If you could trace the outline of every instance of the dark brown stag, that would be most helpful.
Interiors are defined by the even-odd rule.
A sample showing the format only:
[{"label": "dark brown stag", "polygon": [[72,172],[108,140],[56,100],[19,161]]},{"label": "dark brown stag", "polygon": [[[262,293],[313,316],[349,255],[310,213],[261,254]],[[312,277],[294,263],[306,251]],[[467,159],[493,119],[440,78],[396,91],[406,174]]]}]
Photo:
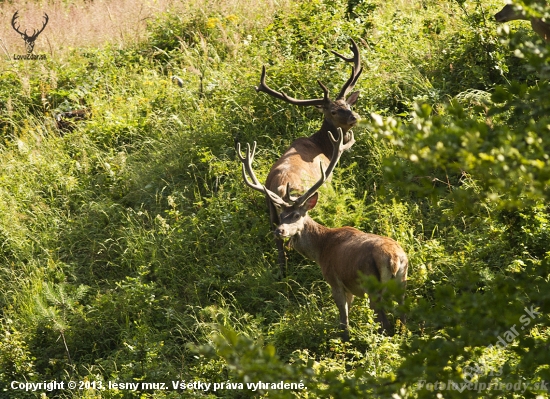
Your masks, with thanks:
[{"label": "dark brown stag", "polygon": [[40,33],[43,31],[48,23],[49,19],[48,15],[44,12],[44,20],[43,25],[39,30],[34,29],[31,35],[27,34],[27,29],[23,32],[19,31],[20,26],[17,20],[19,18],[18,11],[16,11],[12,18],[11,24],[14,30],[21,35],[25,43],[27,54],[31,54],[33,52],[34,48],[35,41]]},{"label": "dark brown stag", "polygon": [[69,132],[75,129],[76,125],[75,121],[80,121],[88,119],[91,115],[91,110],[87,108],[82,109],[74,110],[64,112],[56,113],[54,116],[55,122],[57,127],[61,133]]},{"label": "dark brown stag", "polygon": [[[349,148],[354,142],[350,129],[359,121],[359,115],[352,111],[351,106],[358,100],[359,92],[350,93],[357,81],[362,71],[359,50],[355,42],[351,39],[351,50],[353,54],[350,58],[332,50],[332,52],[345,61],[353,63],[351,74],[335,99],[330,99],[327,87],[319,81],[318,82],[324,94],[322,98],[308,99],[304,100],[292,98],[283,92],[278,92],[272,89],[265,84],[266,72],[265,65],[262,69],[260,84],[256,89],[269,95],[294,105],[303,106],[314,106],[321,110],[324,116],[324,120],[319,130],[311,136],[296,139],[272,167],[267,177],[265,185],[270,190],[283,198],[291,193],[300,193],[320,178],[319,162],[326,168],[332,156],[332,143],[329,137],[329,131],[336,132],[338,128],[342,130],[344,144]],[[278,260],[282,275],[285,276],[286,260],[282,238],[276,237],[276,242],[278,250]],[[277,209],[268,198],[267,202],[269,209],[271,226],[279,226],[279,217]]]},{"label": "dark brown stag", "polygon": [[[252,166],[256,145],[252,149],[248,146],[246,156],[242,156],[238,145],[242,168],[243,179],[248,186],[264,193],[278,210],[280,222],[275,231],[276,235],[281,238],[289,238],[291,246],[303,255],[319,264],[325,279],[331,287],[333,297],[339,310],[341,326],[345,342],[349,339],[349,330],[348,315],[354,296],[365,296],[365,291],[360,282],[360,275],[375,276],[382,284],[394,279],[405,288],[407,279],[408,259],[406,254],[398,243],[390,238],[362,232],[352,227],[328,228],[316,222],[306,213],[316,205],[318,197],[317,190],[329,177],[346,147],[343,143],[343,134],[339,128],[339,139],[334,139],[330,133],[334,146],[334,151],[329,165],[325,172],[321,166],[319,180],[303,194],[297,198],[290,195],[288,189],[283,198],[261,184],[255,175]],[[370,303],[383,330],[389,333],[390,325],[385,313],[377,304],[376,298],[370,297]]]}]

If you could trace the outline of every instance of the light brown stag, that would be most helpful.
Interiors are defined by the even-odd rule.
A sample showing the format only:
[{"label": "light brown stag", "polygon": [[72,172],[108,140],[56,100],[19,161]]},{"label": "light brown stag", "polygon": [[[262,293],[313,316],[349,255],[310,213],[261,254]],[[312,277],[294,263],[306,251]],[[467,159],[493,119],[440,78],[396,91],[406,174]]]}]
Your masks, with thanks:
[{"label": "light brown stag", "polygon": [[[365,291],[360,282],[360,275],[374,276],[383,284],[394,278],[405,289],[407,277],[408,258],[401,246],[391,238],[365,233],[351,227],[328,228],[315,221],[306,213],[316,205],[318,197],[317,191],[331,174],[340,156],[345,148],[342,129],[338,129],[339,137],[335,140],[329,132],[329,136],[334,145],[332,158],[325,172],[321,166],[319,180],[298,198],[291,196],[287,188],[283,197],[263,186],[258,180],[252,168],[256,146],[255,142],[252,151],[248,144],[246,156],[241,155],[239,144],[237,148],[242,164],[243,179],[248,186],[265,194],[278,210],[280,222],[275,231],[276,235],[281,238],[289,238],[291,246],[303,255],[319,264],[325,279],[331,286],[332,294],[340,313],[340,325],[343,331],[343,340],[347,341],[349,337],[348,315],[354,296],[365,296]],[[383,330],[389,332],[390,325],[385,313],[377,304],[376,299],[371,297],[370,304]]]}]

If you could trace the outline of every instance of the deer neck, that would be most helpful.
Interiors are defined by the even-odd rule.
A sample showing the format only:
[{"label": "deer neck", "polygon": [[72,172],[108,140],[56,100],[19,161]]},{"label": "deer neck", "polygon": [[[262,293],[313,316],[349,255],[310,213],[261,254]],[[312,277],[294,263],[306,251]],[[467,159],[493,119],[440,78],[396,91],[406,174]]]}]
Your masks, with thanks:
[{"label": "deer neck", "polygon": [[[311,140],[317,144],[320,148],[322,152],[329,160],[332,158],[333,150],[333,145],[329,137],[329,131],[336,137],[337,133],[337,127],[333,123],[329,121],[325,118],[321,127],[317,132],[310,137]],[[342,132],[346,135],[344,138],[344,144],[350,139],[347,137],[347,132],[350,128],[342,127]]]},{"label": "deer neck", "polygon": [[306,214],[304,218],[304,229],[292,237],[290,243],[292,247],[304,256],[311,260],[316,261],[319,265],[321,251],[325,247],[326,233],[330,230],[326,227],[316,222]]}]

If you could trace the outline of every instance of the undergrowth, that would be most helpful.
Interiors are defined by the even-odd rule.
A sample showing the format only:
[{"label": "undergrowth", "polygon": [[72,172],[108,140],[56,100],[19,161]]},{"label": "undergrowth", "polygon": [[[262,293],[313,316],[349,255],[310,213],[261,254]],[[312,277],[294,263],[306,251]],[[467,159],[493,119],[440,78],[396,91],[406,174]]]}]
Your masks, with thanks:
[{"label": "undergrowth", "polygon": [[[492,18],[501,2],[337,0],[314,0],[302,2],[192,2],[186,13],[160,12],[148,21],[146,40],[124,46],[73,49],[69,56],[33,62],[11,61],[0,82],[0,395],[7,397],[121,398],[130,397],[357,397],[479,397],[545,397],[544,382],[550,380],[547,363],[549,297],[548,214],[548,48],[521,21],[499,30]],[[397,330],[393,337],[379,334],[367,299],[357,298],[350,314],[351,342],[341,343],[336,308],[318,266],[295,252],[289,254],[288,277],[279,279],[265,199],[244,185],[233,143],[258,141],[254,167],[261,180],[293,139],[313,133],[321,125],[321,114],[315,109],[295,107],[255,91],[262,65],[267,65],[269,85],[299,99],[320,97],[318,79],[334,94],[349,77],[349,67],[329,51],[348,53],[350,37],[358,42],[365,70],[356,87],[362,92],[355,109],[364,119],[354,130],[357,142],[342,160],[312,217],[329,227],[350,226],[399,240],[410,258],[405,327],[399,323],[394,298],[385,301]],[[106,389],[67,390],[24,392],[11,382],[94,381]],[[91,116],[63,130],[56,127],[55,114],[86,107]],[[108,382],[160,382],[171,388],[133,392],[110,386]],[[246,383],[302,383],[306,389],[246,389]],[[181,390],[181,382],[235,383],[217,390]],[[527,383],[526,389],[480,389],[481,384],[512,384]],[[461,391],[452,387],[471,382],[477,386]],[[536,12],[536,4],[522,2],[528,12]],[[367,280],[368,289],[381,287]]]}]

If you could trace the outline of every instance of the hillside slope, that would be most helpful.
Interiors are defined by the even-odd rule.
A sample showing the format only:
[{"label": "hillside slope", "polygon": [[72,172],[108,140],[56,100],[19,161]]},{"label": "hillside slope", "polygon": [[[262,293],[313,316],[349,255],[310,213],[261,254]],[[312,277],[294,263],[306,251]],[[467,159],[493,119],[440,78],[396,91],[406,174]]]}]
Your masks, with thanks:
[{"label": "hillside slope", "polygon": [[[501,1],[382,1],[378,0],[238,1],[197,0],[190,2],[151,3],[139,34],[121,34],[124,40],[88,37],[90,45],[63,46],[63,33],[48,32],[53,51],[37,38],[36,53],[46,53],[46,61],[3,60],[0,92],[0,395],[9,398],[60,397],[64,398],[289,397],[319,398],[412,397],[528,397],[547,397],[550,294],[549,136],[550,132],[549,50],[523,21],[499,27],[491,16],[502,7]],[[349,38],[357,40],[365,69],[356,87],[362,93],[354,109],[364,119],[354,130],[357,143],[343,157],[312,218],[330,227],[349,226],[394,238],[405,248],[411,262],[405,308],[397,309],[394,289],[386,288],[383,300],[397,329],[394,337],[379,335],[366,299],[357,299],[350,314],[351,342],[343,344],[338,337],[337,310],[318,266],[291,251],[286,278],[281,280],[264,197],[244,185],[233,143],[258,142],[254,168],[261,180],[294,138],[311,135],[321,124],[321,114],[312,107],[296,107],[255,91],[263,64],[267,66],[269,86],[298,98],[320,97],[319,79],[335,94],[350,75],[349,67],[329,50],[349,54]],[[79,10],[108,18],[108,2],[73,3]],[[85,108],[87,116],[59,128],[54,115]],[[536,1],[524,5],[531,15],[548,15],[549,9]],[[23,51],[21,39],[15,38],[7,53]],[[400,309],[408,314],[406,327],[395,320]],[[380,287],[369,279],[364,283],[371,292]],[[14,12],[2,5],[4,21]],[[53,380],[65,385],[46,386]]]}]

